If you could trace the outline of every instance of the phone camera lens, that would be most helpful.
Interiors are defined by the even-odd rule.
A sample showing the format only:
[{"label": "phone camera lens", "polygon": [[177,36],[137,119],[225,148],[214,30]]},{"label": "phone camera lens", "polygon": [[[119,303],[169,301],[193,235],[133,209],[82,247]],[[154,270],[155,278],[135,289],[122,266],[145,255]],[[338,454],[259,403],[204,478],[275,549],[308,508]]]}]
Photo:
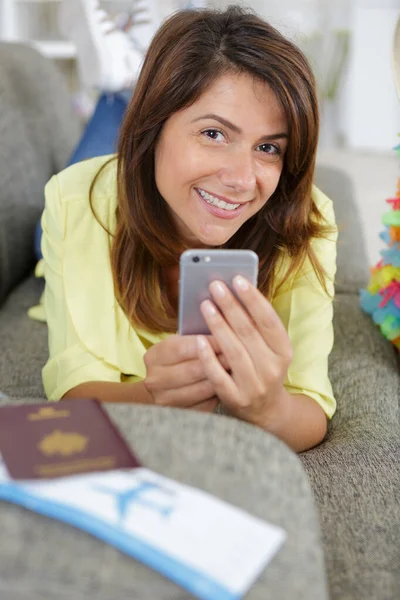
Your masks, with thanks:
[{"label": "phone camera lens", "polygon": [[193,260],[193,262],[197,263],[201,260],[200,259],[198,256],[194,256],[192,260]]}]

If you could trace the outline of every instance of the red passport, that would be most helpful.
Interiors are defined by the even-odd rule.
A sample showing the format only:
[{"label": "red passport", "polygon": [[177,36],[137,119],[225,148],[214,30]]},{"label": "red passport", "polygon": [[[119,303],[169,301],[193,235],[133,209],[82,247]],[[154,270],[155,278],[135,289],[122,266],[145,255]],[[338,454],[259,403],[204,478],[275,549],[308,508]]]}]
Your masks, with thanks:
[{"label": "red passport", "polygon": [[80,474],[87,472],[102,471],[124,468],[133,468],[141,466],[118,430],[98,401],[94,399],[75,399],[52,403],[0,406],[0,453],[10,475],[13,479],[25,479],[50,478]]}]

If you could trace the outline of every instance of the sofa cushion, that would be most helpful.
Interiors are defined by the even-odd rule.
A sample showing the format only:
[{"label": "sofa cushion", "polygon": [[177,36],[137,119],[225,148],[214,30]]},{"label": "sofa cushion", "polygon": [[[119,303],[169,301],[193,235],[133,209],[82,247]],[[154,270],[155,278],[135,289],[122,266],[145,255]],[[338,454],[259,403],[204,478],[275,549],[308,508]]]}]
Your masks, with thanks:
[{"label": "sofa cushion", "polygon": [[27,274],[34,264],[34,229],[44,204],[43,188],[51,176],[64,167],[79,135],[79,124],[71,109],[66,83],[54,64],[30,48],[18,44],[0,43],[0,245],[0,304],[11,289]]},{"label": "sofa cushion", "polygon": [[40,322],[34,321],[27,316],[28,309],[37,303],[43,288],[43,281],[30,277],[21,284],[8,296],[0,310],[0,338],[1,342],[0,361],[0,393],[15,397],[20,396],[44,398],[44,393],[41,376],[41,371],[48,357],[47,326]]},{"label": "sofa cushion", "polygon": [[339,294],[334,301],[334,346],[329,358],[329,373],[337,403],[337,411],[328,426],[332,429],[340,429],[349,421],[358,418],[362,419],[367,415],[377,415],[392,423],[399,423],[400,375],[400,361],[393,346],[384,338],[368,316],[360,310],[358,296],[353,294]]},{"label": "sofa cushion", "polygon": [[[300,458],[310,478],[319,512],[324,544],[331,600],[390,600],[400,597],[400,506],[399,501],[400,479],[400,436],[398,421],[390,423],[380,415],[372,413],[352,419],[329,434],[323,445],[302,454]],[[376,401],[379,402],[380,396],[377,389]],[[384,388],[381,395],[386,396]]]}]

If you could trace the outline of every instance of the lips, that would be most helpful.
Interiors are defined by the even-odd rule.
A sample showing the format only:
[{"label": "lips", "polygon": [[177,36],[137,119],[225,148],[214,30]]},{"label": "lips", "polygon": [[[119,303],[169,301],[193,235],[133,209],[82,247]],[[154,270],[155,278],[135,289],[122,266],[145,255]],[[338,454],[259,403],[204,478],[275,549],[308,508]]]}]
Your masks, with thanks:
[{"label": "lips", "polygon": [[[232,210],[227,210],[214,205],[208,203],[201,195],[197,188],[195,188],[197,198],[198,198],[204,208],[209,212],[215,216],[221,219],[228,220],[232,220],[239,217],[245,209],[248,203],[249,202],[243,203],[237,208]],[[211,195],[219,200],[232,204],[230,200],[214,194],[209,194]]]},{"label": "lips", "polygon": [[196,188],[196,191],[200,191],[207,194],[220,201],[222,201],[228,204],[232,204],[236,205],[239,204],[243,204],[243,202],[238,202],[214,193],[209,192],[208,190],[204,190],[203,188]]}]

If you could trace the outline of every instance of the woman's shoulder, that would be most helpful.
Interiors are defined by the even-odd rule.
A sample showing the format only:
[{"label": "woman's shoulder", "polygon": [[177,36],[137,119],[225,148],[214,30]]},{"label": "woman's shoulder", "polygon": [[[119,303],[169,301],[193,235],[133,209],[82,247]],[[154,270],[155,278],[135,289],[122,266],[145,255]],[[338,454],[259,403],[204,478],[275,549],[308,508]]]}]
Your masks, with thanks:
[{"label": "woman's shoulder", "polygon": [[312,199],[315,205],[325,220],[330,224],[334,224],[335,220],[334,219],[333,203],[331,199],[314,184],[312,187]]},{"label": "woman's shoulder", "polygon": [[[334,208],[332,200],[324,193],[313,184],[312,191],[312,199],[322,218],[322,225],[327,225],[331,231],[321,238],[311,238],[311,244],[317,256],[321,262],[334,262],[336,255],[337,230],[334,212]],[[299,270],[292,274],[288,280],[282,285],[282,282],[290,268],[292,260],[285,250],[279,258],[275,270],[275,282],[274,289],[279,289],[281,293],[290,289],[296,277],[300,277],[303,273],[313,272],[313,268],[308,257],[307,257]]]},{"label": "woman's shoulder", "polygon": [[[63,229],[63,235],[69,239],[79,237],[84,227],[98,233],[105,227],[109,231],[114,230],[115,225],[117,202],[117,162],[114,154],[86,160],[70,166],[53,177],[45,187],[46,207],[45,213],[47,217],[48,227],[52,221],[54,227]],[[96,177],[96,184],[91,188]]]},{"label": "woman's shoulder", "polygon": [[99,173],[93,192],[95,198],[104,196],[111,197],[116,196],[116,184],[117,164],[116,155],[107,155],[88,159],[70,166],[56,175],[61,203],[83,199],[87,200],[93,182],[97,174]]}]

